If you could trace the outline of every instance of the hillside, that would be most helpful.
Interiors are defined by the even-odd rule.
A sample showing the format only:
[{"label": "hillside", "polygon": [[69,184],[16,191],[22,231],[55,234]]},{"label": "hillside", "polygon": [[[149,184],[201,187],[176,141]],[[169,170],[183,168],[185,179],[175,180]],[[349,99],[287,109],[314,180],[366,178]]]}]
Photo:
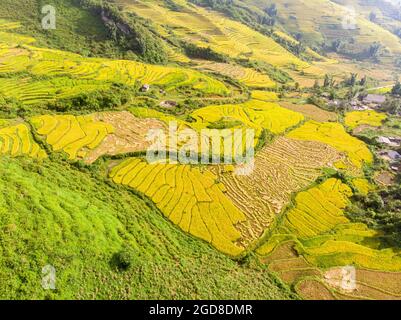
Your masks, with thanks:
[{"label": "hillside", "polygon": [[[383,47],[383,59],[395,59],[401,51],[401,39],[394,34],[399,23],[395,10],[383,1],[336,1],[322,0],[306,1],[296,0],[294,1],[273,1],[277,8],[277,23],[293,35],[299,36],[308,44],[314,47],[327,48],[344,55],[359,59],[372,58],[371,46],[376,43],[380,43]],[[246,0],[246,2],[256,6],[261,9],[268,8],[272,2]],[[371,12],[377,12],[377,20],[373,21],[369,18]]]},{"label": "hillside", "polygon": [[[401,85],[399,20],[388,0],[357,1],[327,0],[300,1],[216,0],[51,0],[56,12],[57,28],[45,31],[41,26],[43,1],[2,1],[0,5],[0,265],[0,299],[115,299],[120,300],[241,299],[401,299],[401,188]],[[356,29],[343,28],[348,5],[357,8]],[[56,288],[42,286],[48,266],[56,271]],[[344,272],[351,269],[356,277],[352,287],[344,286]]]}]

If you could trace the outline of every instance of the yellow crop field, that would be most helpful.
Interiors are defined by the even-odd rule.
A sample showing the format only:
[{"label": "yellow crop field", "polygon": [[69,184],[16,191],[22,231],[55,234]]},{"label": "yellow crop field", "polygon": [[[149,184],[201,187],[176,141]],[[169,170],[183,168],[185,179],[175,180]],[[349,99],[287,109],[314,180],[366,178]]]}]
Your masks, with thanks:
[{"label": "yellow crop field", "polygon": [[346,126],[352,129],[353,129],[361,125],[367,125],[375,127],[379,127],[383,124],[382,123],[387,117],[385,114],[376,112],[377,111],[371,110],[366,110],[362,111],[358,111],[348,112],[345,116],[344,122]]},{"label": "yellow crop field", "polygon": [[343,210],[348,203],[348,197],[352,195],[351,189],[339,180],[333,179],[329,179],[322,184],[316,187],[300,193],[295,197],[296,206],[286,214],[286,218],[285,225],[291,232],[301,239],[316,236],[332,229],[337,225],[346,223],[350,221],[343,215]]},{"label": "yellow crop field", "polygon": [[16,29],[20,27],[22,25],[18,22],[14,22],[2,19],[0,19],[0,30],[5,30]]},{"label": "yellow crop field", "polygon": [[202,172],[197,168],[186,165],[179,165],[156,163],[149,164],[140,159],[132,158],[124,161],[111,170],[110,176],[115,183],[127,185],[144,194],[152,200],[163,214],[183,230],[210,243],[218,249],[227,254],[236,256],[244,250],[234,243],[241,237],[241,233],[236,229],[236,224],[245,221],[245,215],[236,208],[224,194],[224,186],[216,182],[216,176],[208,172]]},{"label": "yellow crop field", "polygon": [[30,132],[29,128],[24,124],[19,124],[13,126],[1,128],[0,131],[0,154],[9,155],[15,157],[15,156],[26,155],[35,158],[39,158],[39,159],[47,157],[46,153],[33,139]]},{"label": "yellow crop field", "polygon": [[377,270],[401,271],[401,255],[399,250],[387,249],[378,249],[377,232],[360,223],[351,223],[345,216],[343,212],[349,201],[352,191],[349,187],[337,179],[331,178],[318,185],[298,194],[295,199],[295,206],[288,211],[280,224],[279,229],[286,234],[276,234],[257,250],[260,255],[270,254],[281,243],[290,240],[295,241],[297,253],[301,255],[313,266],[328,268],[336,266],[354,265],[359,267]]},{"label": "yellow crop field", "polygon": [[323,267],[336,266],[344,266],[354,264],[361,267],[376,270],[401,271],[401,254],[392,249],[388,249],[378,250],[367,247],[361,244],[345,241],[330,240],[317,247],[313,247],[305,248],[305,258],[312,263]]},{"label": "yellow crop field", "polygon": [[361,178],[356,178],[352,180],[353,187],[354,186],[357,190],[359,192],[365,195],[367,194],[374,189],[374,187],[367,179]]},{"label": "yellow crop field", "polygon": [[30,120],[36,129],[38,134],[46,137],[46,142],[51,145],[54,151],[62,151],[66,152],[71,160],[85,157],[89,151],[94,149],[105,139],[107,135],[114,132],[114,128],[109,124],[95,120],[93,115],[83,116],[61,115],[46,115],[34,117]]},{"label": "yellow crop field", "polygon": [[245,103],[236,105],[214,105],[205,107],[195,111],[191,115],[197,122],[190,124],[195,128],[204,128],[216,122],[223,120],[236,120],[241,122],[244,127],[251,128],[256,130],[255,136],[259,137],[263,129],[266,129],[275,134],[279,134],[298,124],[304,119],[303,115],[286,109],[281,107],[277,104],[256,100],[251,100]]},{"label": "yellow crop field", "polygon": [[373,156],[365,144],[361,141],[353,137],[347,133],[342,125],[338,123],[321,123],[314,121],[308,121],[300,127],[290,132],[287,136],[290,138],[313,141],[317,141],[325,143],[335,148],[340,151],[345,152],[353,165],[357,168],[362,168],[363,163],[370,164],[373,160]]},{"label": "yellow crop field", "polygon": [[255,157],[253,170],[248,175],[237,175],[233,172],[228,170],[223,166],[210,168],[225,186],[227,190],[226,194],[239,209],[247,215],[247,222],[237,225],[243,236],[242,244],[246,245],[259,238],[289,202],[292,194],[306,187],[318,178],[323,167],[329,167],[331,163],[342,158],[341,153],[329,146],[322,143],[296,140],[280,137],[257,153]]},{"label": "yellow crop field", "polygon": [[251,95],[252,99],[259,100],[267,102],[272,102],[279,101],[279,98],[276,92],[264,91],[259,90],[255,90],[251,92]]},{"label": "yellow crop field", "polygon": [[189,87],[205,94],[225,96],[230,94],[230,90],[220,81],[194,70],[177,67],[160,66],[140,63],[135,61],[111,60],[96,58],[85,58],[79,55],[58,50],[39,48],[27,45],[35,40],[7,32],[0,32],[0,73],[14,73],[22,71],[28,72],[33,75],[41,75],[52,76],[52,80],[38,80],[27,77],[22,79],[8,78],[0,79],[0,92],[6,96],[16,98],[27,104],[33,104],[55,99],[73,96],[83,92],[89,92],[93,90],[109,88],[112,83],[118,83],[132,85],[139,81],[144,84],[161,86],[167,91],[173,90],[180,87]]},{"label": "yellow crop field", "polygon": [[240,23],[227,18],[221,14],[197,6],[196,8],[184,1],[180,1],[180,5],[185,9],[178,11],[169,10],[162,1],[137,1],[133,2],[124,0],[118,0],[117,3],[123,7],[127,12],[133,12],[138,15],[152,21],[160,29],[169,29],[177,36],[193,43],[201,47],[209,47],[215,51],[229,56],[235,58],[249,58],[253,60],[260,60],[276,66],[289,67],[294,66],[299,69],[306,68],[309,64],[301,60],[281,46],[271,38],[260,33]]},{"label": "yellow crop field", "polygon": [[250,68],[245,68],[241,66],[232,64],[224,63],[220,63],[208,61],[203,61],[199,60],[196,68],[202,70],[217,72],[224,75],[231,77],[241,82],[249,87],[256,88],[276,88],[276,83],[272,80],[268,76]]}]

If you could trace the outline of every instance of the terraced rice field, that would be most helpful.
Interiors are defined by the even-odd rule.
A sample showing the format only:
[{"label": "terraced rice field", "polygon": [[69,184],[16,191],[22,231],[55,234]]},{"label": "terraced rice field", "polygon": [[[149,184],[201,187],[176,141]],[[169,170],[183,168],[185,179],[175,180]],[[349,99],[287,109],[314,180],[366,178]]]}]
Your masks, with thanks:
[{"label": "terraced rice field", "polygon": [[366,110],[364,111],[357,111],[349,112],[345,115],[344,122],[346,126],[352,129],[354,129],[362,125],[368,125],[374,127],[379,127],[381,126],[383,122],[387,117],[385,114],[376,112],[377,111],[371,110]]},{"label": "terraced rice field", "polygon": [[205,9],[201,7],[194,7],[190,5],[185,1],[180,1],[179,5],[183,8],[179,11],[169,10],[162,1],[136,1],[118,0],[117,3],[122,6],[128,12],[133,12],[138,15],[150,20],[156,25],[158,29],[171,30],[175,36],[195,44],[201,47],[209,47],[215,51],[229,56],[233,58],[248,58],[255,60],[263,61],[276,66],[287,67],[294,66],[299,69],[306,68],[309,64],[301,60],[285,49],[272,39],[238,22],[231,20],[216,12]]},{"label": "terraced rice field", "polygon": [[374,190],[374,185],[371,184],[367,179],[361,178],[356,178],[352,180],[352,183],[353,185],[359,193],[366,195],[371,191]]},{"label": "terraced rice field", "polygon": [[338,118],[336,113],[327,111],[320,108],[314,105],[308,104],[296,104],[289,102],[280,101],[280,106],[293,111],[298,112],[304,115],[306,119],[312,120],[320,122],[333,122],[337,121]]},{"label": "terraced rice field", "polygon": [[14,34],[0,31],[0,73],[14,73],[22,71],[38,76],[53,77],[46,80],[38,80],[30,76],[0,79],[0,93],[7,97],[16,98],[26,104],[34,104],[51,100],[73,96],[83,92],[109,88],[112,83],[119,83],[129,85],[133,85],[138,81],[144,84],[162,86],[167,92],[180,87],[188,87],[205,94],[225,96],[230,94],[230,90],[220,81],[196,71],[184,68],[150,65],[132,61],[112,60],[93,58],[85,58],[75,54],[57,50],[38,48],[28,45],[35,40]]},{"label": "terraced rice field", "polygon": [[263,148],[256,156],[253,171],[248,175],[237,175],[223,167],[215,167],[210,169],[218,175],[219,179],[225,186],[227,190],[227,195],[236,206],[247,215],[247,220],[239,224],[238,228],[244,236],[240,243],[246,245],[259,238],[276,217],[285,207],[290,200],[291,194],[308,186],[321,174],[321,168],[331,166],[333,162],[337,161],[342,158],[341,154],[333,148],[321,143],[315,142],[301,141],[280,137],[271,144]]},{"label": "terraced rice field", "polygon": [[8,155],[14,157],[24,155],[39,159],[47,157],[46,153],[32,138],[30,130],[26,124],[21,123],[13,126],[6,127],[0,128],[0,154],[4,155]]},{"label": "terraced rice field", "polygon": [[22,25],[18,22],[14,22],[2,19],[0,19],[0,29],[1,31],[6,30],[16,29],[20,27]]},{"label": "terraced rice field", "polygon": [[279,101],[279,98],[276,92],[264,91],[259,90],[255,90],[251,92],[251,95],[252,99],[257,100],[259,100],[267,102],[272,102]]},{"label": "terraced rice field", "polygon": [[[323,183],[298,194],[295,199],[295,206],[286,213],[283,219],[277,227],[274,235],[263,245],[256,250],[262,261],[267,264],[270,271],[277,272],[281,279],[295,288],[298,294],[307,299],[321,299],[325,297],[331,299],[399,299],[401,293],[398,283],[401,278],[401,272],[386,272],[382,270],[395,271],[401,271],[401,252],[391,249],[377,249],[376,231],[368,229],[366,225],[349,222],[343,214],[343,209],[352,193],[350,188],[339,180],[331,178]],[[356,266],[356,289],[347,290],[341,287],[342,273],[340,266]]]},{"label": "terraced rice field", "polygon": [[88,152],[84,160],[88,163],[93,163],[95,160],[104,155],[114,155],[134,152],[145,151],[150,146],[151,142],[147,140],[147,135],[150,130],[156,130],[160,129],[166,131],[168,130],[164,122],[154,119],[145,119],[137,118],[127,111],[121,112],[106,112],[95,115],[95,121],[99,121],[107,124],[114,128],[113,133],[107,135],[103,141],[94,149]]},{"label": "terraced rice field", "polygon": [[200,70],[210,71],[219,73],[228,76],[237,80],[249,87],[254,88],[276,88],[276,83],[267,76],[250,68],[245,68],[241,66],[232,64],[225,63],[221,63],[206,61],[199,61],[196,68]]},{"label": "terraced rice field", "polygon": [[217,177],[207,171],[203,172],[198,168],[187,165],[177,165],[157,163],[149,164],[140,159],[132,158],[124,161],[111,169],[110,176],[115,183],[129,186],[149,197],[161,212],[184,231],[208,242],[224,253],[235,256],[241,253],[244,249],[234,243],[242,236],[235,226],[245,220],[245,215],[234,206],[224,193],[225,189],[223,185],[216,182]]},{"label": "terraced rice field", "polygon": [[68,77],[58,77],[50,80],[41,80],[37,81],[30,78],[19,79],[17,78],[0,78],[0,94],[6,97],[17,99],[26,105],[33,105],[52,101],[69,97],[75,96],[83,92],[90,92],[96,90],[107,89],[111,85],[109,84],[91,80],[86,80],[72,79]]},{"label": "terraced rice field", "polygon": [[239,121],[247,128],[255,129],[256,133],[255,136],[259,137],[263,129],[266,129],[275,134],[279,134],[298,124],[304,119],[303,115],[286,109],[281,107],[275,103],[270,103],[257,100],[251,100],[245,103],[236,105],[224,105],[220,106],[216,105],[208,106],[195,111],[191,115],[197,122],[190,124],[195,128],[201,129],[221,120],[235,120]]},{"label": "terraced rice field", "polygon": [[[346,153],[351,164],[357,168],[360,169],[364,163],[369,164],[373,161],[373,156],[365,144],[361,141],[353,137],[347,133],[342,125],[338,123],[321,123],[314,121],[308,121],[300,127],[290,132],[287,136],[290,138],[311,141],[318,141],[329,145],[342,152]],[[347,168],[346,164],[339,163],[338,166]]]},{"label": "terraced rice field", "polygon": [[31,119],[32,123],[36,129],[38,134],[46,137],[46,142],[52,146],[53,151],[63,151],[68,154],[70,160],[81,159],[85,158],[89,153],[92,150],[99,146],[106,137],[114,132],[114,128],[109,124],[96,120],[94,115],[81,116],[65,115],[46,115],[42,116],[38,116]]},{"label": "terraced rice field", "polygon": [[300,239],[308,238],[322,234],[334,228],[338,225],[350,222],[343,214],[343,209],[348,205],[348,197],[352,195],[351,189],[339,180],[333,179],[329,179],[322,184],[299,194],[295,197],[296,206],[287,213],[284,224],[286,228],[294,234]]},{"label": "terraced rice field", "polygon": [[361,268],[376,270],[401,271],[401,252],[394,249],[378,249],[377,232],[370,229],[365,224],[355,223],[350,223],[343,213],[343,209],[347,204],[352,193],[350,188],[337,179],[331,178],[323,183],[297,195],[295,199],[295,206],[286,213],[285,217],[279,227],[280,231],[257,250],[263,257],[268,255],[281,243],[287,240],[292,240],[296,242],[296,252],[301,255],[313,266],[323,268],[352,265]]},{"label": "terraced rice field", "polygon": [[331,268],[326,270],[317,268],[309,263],[301,256],[297,252],[295,248],[297,244],[293,241],[289,241],[281,244],[268,256],[263,259],[263,262],[268,265],[269,270],[277,273],[282,280],[289,285],[294,286],[298,294],[305,299],[327,299],[331,300],[340,299],[399,299],[401,292],[399,286],[399,282],[401,278],[401,273],[393,272],[384,272],[360,268],[356,268],[356,289],[348,290],[342,287],[343,279],[342,269],[338,267]]}]

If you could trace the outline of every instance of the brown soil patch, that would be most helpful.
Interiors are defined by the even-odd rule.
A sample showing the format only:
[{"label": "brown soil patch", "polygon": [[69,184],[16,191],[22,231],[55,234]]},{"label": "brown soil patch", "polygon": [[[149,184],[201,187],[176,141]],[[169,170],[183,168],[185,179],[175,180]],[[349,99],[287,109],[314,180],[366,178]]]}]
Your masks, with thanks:
[{"label": "brown soil patch", "polygon": [[162,129],[166,130],[166,125],[161,121],[154,119],[145,119],[137,118],[127,111],[121,112],[108,112],[97,114],[97,120],[103,121],[110,124],[114,127],[115,131],[114,133],[107,136],[97,148],[89,152],[84,161],[91,164],[103,155],[114,155],[134,152],[145,151],[150,146],[151,142],[146,140],[147,133],[152,129]]},{"label": "brown soil patch", "polygon": [[296,291],[302,298],[310,300],[335,300],[335,296],[331,293],[331,291],[326,288],[323,284],[316,280],[311,280],[307,279],[302,281],[296,285]]},{"label": "brown soil patch", "polygon": [[242,232],[243,238],[239,243],[243,246],[247,246],[253,241],[259,238],[274,219],[276,215],[282,211],[288,203],[292,194],[308,186],[321,174],[321,168],[331,166],[334,162],[344,158],[338,151],[328,145],[316,142],[297,140],[281,137],[262,149],[255,157],[254,169],[247,175],[237,175],[225,172],[223,167],[212,167],[227,190],[226,195],[230,198],[236,207],[246,214],[247,218],[246,222],[238,224],[237,228]]},{"label": "brown soil patch", "polygon": [[285,108],[297,112],[302,113],[306,118],[320,122],[337,121],[337,116],[334,112],[330,112],[325,110],[323,110],[316,106],[309,104],[300,105],[291,103],[289,102],[279,102],[280,105]]}]

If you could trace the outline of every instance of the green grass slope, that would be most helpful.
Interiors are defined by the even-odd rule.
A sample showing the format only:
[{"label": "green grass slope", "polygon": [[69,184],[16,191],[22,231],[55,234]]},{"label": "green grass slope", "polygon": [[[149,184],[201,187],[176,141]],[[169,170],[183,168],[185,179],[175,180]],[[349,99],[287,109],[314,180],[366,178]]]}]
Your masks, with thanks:
[{"label": "green grass slope", "polygon": [[[113,57],[122,55],[119,46],[109,38],[108,32],[101,19],[101,17],[86,10],[79,6],[77,0],[26,0],[22,1],[8,0],[2,0],[0,4],[0,19],[4,19],[21,22],[21,27],[17,32],[34,37],[37,41],[36,45],[43,47],[61,49],[85,55],[95,55]],[[56,9],[56,30],[45,30],[42,28],[41,21],[44,16],[41,12],[42,7],[46,5],[53,5]]]},{"label": "green grass slope", "polygon": [[[127,190],[105,182],[57,160],[40,163],[24,158],[16,159],[0,158],[0,299],[153,299],[157,298],[172,299],[287,299],[293,296],[257,264],[250,266],[233,261],[204,243],[184,234],[163,218],[161,214],[148,206],[145,202]],[[56,268],[56,291],[41,288],[41,270],[48,263]],[[126,271],[120,268],[128,255],[130,264]]]}]

